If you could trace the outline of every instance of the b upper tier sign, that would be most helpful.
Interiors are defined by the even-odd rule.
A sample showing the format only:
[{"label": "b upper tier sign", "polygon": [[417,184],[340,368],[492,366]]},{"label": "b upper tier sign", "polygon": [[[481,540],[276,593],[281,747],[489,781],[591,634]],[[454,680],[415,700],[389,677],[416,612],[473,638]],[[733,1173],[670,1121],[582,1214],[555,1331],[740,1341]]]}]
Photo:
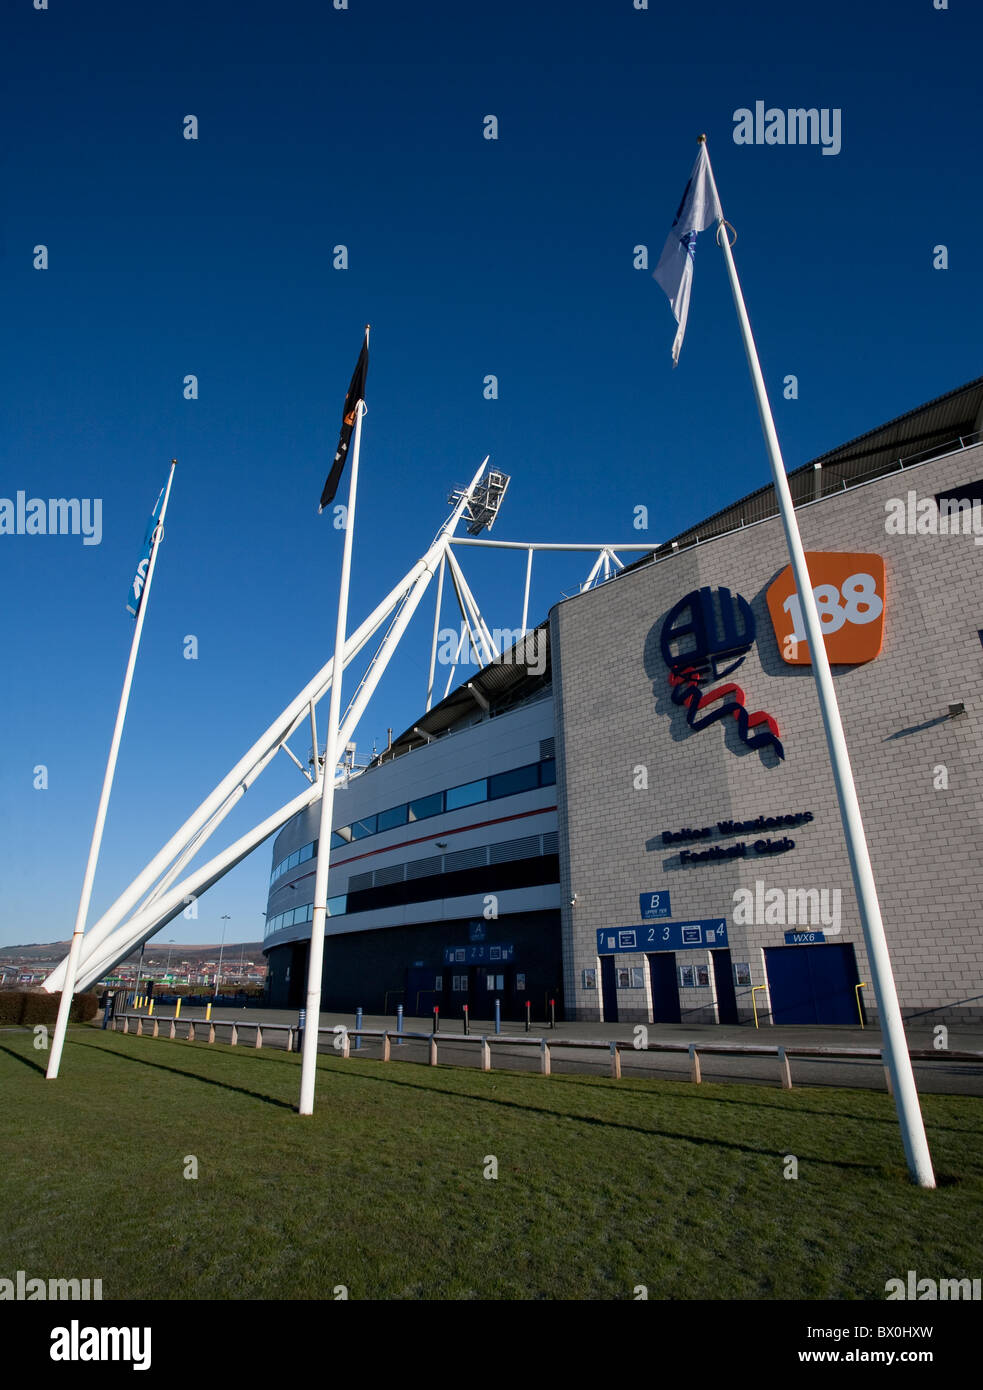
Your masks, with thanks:
[{"label": "b upper tier sign", "polygon": [[[806,552],[806,559],[818,609],[828,657],[831,664],[861,664],[880,655],[883,639],[886,599],[884,559],[876,554],[826,552]],[[780,654],[787,664],[812,665],[800,600],[791,567],[787,565],[767,589],[767,602]]]}]

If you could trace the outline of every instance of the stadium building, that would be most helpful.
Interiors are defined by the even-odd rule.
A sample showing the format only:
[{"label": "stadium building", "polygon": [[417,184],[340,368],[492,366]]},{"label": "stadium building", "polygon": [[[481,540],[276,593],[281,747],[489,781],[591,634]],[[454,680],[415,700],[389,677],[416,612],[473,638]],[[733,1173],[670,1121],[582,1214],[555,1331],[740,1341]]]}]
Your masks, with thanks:
[{"label": "stadium building", "polygon": [[[498,998],[505,1017],[543,1019],[555,998],[558,1018],[613,1021],[765,1022],[851,1024],[874,1014],[869,972],[811,667],[773,489],[770,485],[729,506],[596,587],[557,604],[535,636],[540,661],[520,663],[518,647],[462,684],[335,793],[323,998],[324,1009],[447,1014],[488,1019]],[[904,1016],[931,1024],[983,1018],[983,944],[979,889],[983,773],[980,676],[983,659],[983,377],[852,441],[789,474],[819,604]],[[274,842],[265,945],[272,1006],[303,1003],[320,808],[315,802],[287,823]]]}]

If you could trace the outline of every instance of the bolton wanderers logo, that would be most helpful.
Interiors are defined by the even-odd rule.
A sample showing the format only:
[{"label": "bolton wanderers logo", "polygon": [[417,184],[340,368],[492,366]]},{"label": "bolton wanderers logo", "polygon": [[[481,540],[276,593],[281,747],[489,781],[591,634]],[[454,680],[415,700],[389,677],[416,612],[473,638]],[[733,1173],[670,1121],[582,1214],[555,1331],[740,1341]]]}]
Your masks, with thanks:
[{"label": "bolton wanderers logo", "polygon": [[694,731],[731,716],[737,721],[740,739],[752,750],[772,746],[780,759],[785,759],[776,719],[764,711],[747,712],[744,690],[733,681],[704,692],[701,682],[730,674],[740,666],[756,640],[753,612],[745,599],[724,586],[715,591],[707,586],[686,594],[667,614],[659,637],[662,657],[668,667],[673,704],[686,707],[688,724]]}]

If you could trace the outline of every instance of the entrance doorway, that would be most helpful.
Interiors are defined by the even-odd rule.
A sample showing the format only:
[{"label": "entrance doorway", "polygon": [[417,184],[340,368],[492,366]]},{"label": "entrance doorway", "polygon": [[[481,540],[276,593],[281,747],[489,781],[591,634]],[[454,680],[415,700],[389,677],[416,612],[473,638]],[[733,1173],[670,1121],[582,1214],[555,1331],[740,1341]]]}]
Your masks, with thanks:
[{"label": "entrance doorway", "polygon": [[601,970],[600,974],[602,1011],[604,1022],[615,1023],[619,1021],[617,998],[617,980],[615,964],[615,959],[613,955],[605,955],[600,957]]},{"label": "entrance doorway", "polygon": [[730,949],[711,951],[717,1007],[718,1024],[735,1024],[739,1023]]},{"label": "entrance doorway", "polygon": [[514,1011],[514,1004],[511,977],[514,973],[512,967],[504,967],[496,963],[471,966],[468,971],[469,981],[469,1011],[474,1019],[488,1020],[494,1018],[494,1003],[497,998],[500,1002],[502,1018],[512,1018]]},{"label": "entrance doorway", "polygon": [[681,1017],[678,978],[675,952],[660,952],[648,955],[650,968],[653,1022],[680,1023]]},{"label": "entrance doorway", "polygon": [[857,1024],[860,1020],[855,987],[859,981],[853,944],[845,943],[765,948],[765,962],[774,1024]]}]

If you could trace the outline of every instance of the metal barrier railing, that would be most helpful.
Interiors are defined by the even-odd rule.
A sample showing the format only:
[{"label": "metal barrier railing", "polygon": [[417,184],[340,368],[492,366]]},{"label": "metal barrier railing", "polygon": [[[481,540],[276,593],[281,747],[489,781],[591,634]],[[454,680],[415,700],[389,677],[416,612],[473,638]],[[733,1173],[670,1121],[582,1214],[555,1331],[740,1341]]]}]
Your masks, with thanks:
[{"label": "metal barrier railing", "polygon": [[[480,1048],[479,1064],[482,1071],[491,1071],[491,1047],[536,1047],[540,1053],[540,1073],[551,1076],[552,1052],[557,1049],[600,1051],[608,1053],[610,1075],[614,1080],[622,1077],[621,1053],[687,1053],[691,1079],[696,1085],[702,1082],[700,1055],[775,1057],[779,1066],[779,1083],[783,1089],[792,1089],[790,1058],[877,1060],[884,1064],[882,1049],[875,1047],[836,1047],[807,1045],[656,1041],[640,1047],[633,1041],[551,1037],[534,1038],[524,1034],[447,1034],[350,1027],[342,1024],[318,1027],[319,1038],[325,1034],[341,1057],[350,1058],[352,1037],[380,1039],[382,1061],[390,1062],[392,1040],[402,1043],[415,1040],[429,1043],[429,1065],[438,1066],[438,1046],[476,1045]],[[127,1034],[131,1018],[137,1020],[136,1036],[143,1036],[143,1023],[153,1024],[152,1037],[158,1037],[161,1023],[170,1025],[169,1039],[175,1039],[177,1023],[185,1024],[187,1041],[197,1040],[196,1025],[208,1028],[208,1043],[216,1042],[216,1028],[231,1028],[231,1045],[236,1046],[241,1029],[255,1029],[254,1048],[262,1048],[264,1032],[287,1032],[287,1051],[294,1051],[299,1031],[296,1025],[212,1019],[199,1020],[153,1017],[123,1013],[114,1017],[110,1025],[115,1032],[119,1021]],[[928,1049],[908,1051],[912,1061],[967,1061],[983,1064],[983,1051],[957,1051]],[[883,1066],[889,1093],[893,1090],[887,1065]]]}]

